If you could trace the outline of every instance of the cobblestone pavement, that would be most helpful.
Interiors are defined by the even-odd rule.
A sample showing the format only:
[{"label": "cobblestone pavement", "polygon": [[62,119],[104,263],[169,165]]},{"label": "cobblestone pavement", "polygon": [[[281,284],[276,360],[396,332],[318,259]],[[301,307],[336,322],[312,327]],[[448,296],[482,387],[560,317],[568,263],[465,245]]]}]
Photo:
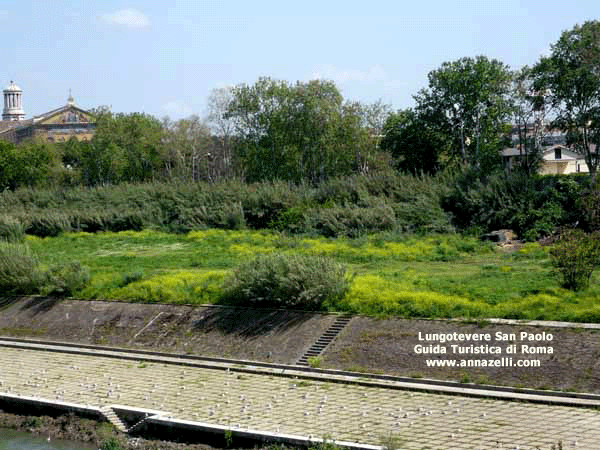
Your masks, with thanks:
[{"label": "cobblestone pavement", "polygon": [[174,418],[226,425],[238,428],[320,437],[367,444],[386,445],[392,438],[398,449],[534,449],[548,450],[562,440],[563,449],[578,449],[595,450],[600,448],[600,412],[595,409],[557,406],[398,390],[386,388],[300,379],[292,377],[238,372],[233,364],[230,368],[201,368],[113,358],[0,347],[0,392],[99,406],[118,404],[164,411]]}]

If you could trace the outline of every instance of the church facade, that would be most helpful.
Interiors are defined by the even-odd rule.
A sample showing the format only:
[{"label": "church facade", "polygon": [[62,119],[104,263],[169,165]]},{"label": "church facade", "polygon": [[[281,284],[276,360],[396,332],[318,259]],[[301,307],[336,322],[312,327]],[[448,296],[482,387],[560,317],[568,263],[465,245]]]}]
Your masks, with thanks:
[{"label": "church facade", "polygon": [[79,140],[91,140],[95,129],[95,122],[93,114],[77,106],[71,94],[66,105],[30,119],[25,119],[25,114],[22,103],[22,90],[12,81],[4,90],[4,105],[0,127],[0,139],[17,144],[27,139],[41,138],[50,142],[62,142],[74,137]]}]

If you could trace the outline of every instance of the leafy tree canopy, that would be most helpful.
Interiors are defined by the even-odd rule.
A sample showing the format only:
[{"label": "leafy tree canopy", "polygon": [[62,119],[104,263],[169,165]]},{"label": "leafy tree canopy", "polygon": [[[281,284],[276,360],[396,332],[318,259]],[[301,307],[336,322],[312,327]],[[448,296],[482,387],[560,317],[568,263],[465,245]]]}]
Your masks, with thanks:
[{"label": "leafy tree canopy", "polygon": [[460,157],[463,162],[475,165],[488,172],[499,162],[500,137],[510,114],[510,105],[508,94],[510,90],[511,74],[508,66],[497,60],[481,56],[474,58],[465,57],[456,61],[443,63],[441,67],[428,74],[429,84],[428,88],[422,90],[414,97],[417,104],[416,109],[419,113],[433,129],[449,138],[452,142],[450,157]]},{"label": "leafy tree canopy", "polygon": [[574,144],[576,149],[584,154],[590,172],[595,180],[600,160],[595,148],[600,142],[600,21],[586,21],[583,25],[576,25],[573,29],[563,32],[558,41],[552,45],[550,56],[542,57],[533,69],[536,90],[546,96],[551,104],[557,108],[557,116],[553,124],[568,133],[568,143]]},{"label": "leafy tree canopy", "polygon": [[253,181],[281,179],[281,180],[318,182],[337,175],[344,175],[368,168],[368,161],[375,146],[366,127],[363,126],[365,112],[354,104],[344,103],[342,95],[332,81],[314,80],[292,84],[268,78],[261,78],[251,86],[244,84],[235,86],[232,90],[225,117],[233,122],[240,139],[236,147],[237,156],[242,160],[247,180]]},{"label": "leafy tree canopy", "polygon": [[390,114],[383,128],[384,136],[380,144],[382,150],[388,151],[395,160],[396,167],[400,170],[417,174],[422,173],[433,174],[440,169],[441,157],[448,145],[449,141],[428,124],[424,117],[413,109],[407,109]]}]

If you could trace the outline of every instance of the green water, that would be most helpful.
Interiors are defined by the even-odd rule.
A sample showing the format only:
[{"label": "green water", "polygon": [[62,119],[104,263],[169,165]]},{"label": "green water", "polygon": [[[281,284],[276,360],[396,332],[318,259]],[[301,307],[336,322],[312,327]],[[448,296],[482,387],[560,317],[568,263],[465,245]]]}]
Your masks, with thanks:
[{"label": "green water", "polygon": [[96,448],[87,444],[83,444],[71,441],[57,440],[52,440],[48,441],[47,437],[0,428],[0,450],[88,450]]}]

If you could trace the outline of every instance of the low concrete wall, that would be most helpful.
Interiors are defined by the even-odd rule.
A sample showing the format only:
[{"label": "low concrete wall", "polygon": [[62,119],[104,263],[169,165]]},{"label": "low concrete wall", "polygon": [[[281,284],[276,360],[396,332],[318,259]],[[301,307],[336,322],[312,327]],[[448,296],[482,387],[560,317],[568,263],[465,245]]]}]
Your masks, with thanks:
[{"label": "low concrete wall", "polygon": [[83,418],[104,422],[106,419],[99,408],[91,406],[77,404],[68,402],[54,401],[34,397],[22,396],[12,394],[2,393],[0,396],[0,409],[5,412],[28,415],[45,415],[54,417],[71,413]]},{"label": "low concrete wall", "polygon": [[[174,442],[195,443],[201,443],[223,448],[231,446],[251,448],[264,443],[280,443],[288,445],[307,448],[324,442],[320,437],[305,436],[266,432],[205,423],[174,419],[170,418],[166,412],[120,405],[111,405],[110,408],[129,426],[140,423],[132,434],[136,436],[165,440]],[[108,422],[100,408],[92,406],[3,393],[0,397],[0,409],[6,412],[27,415],[46,415],[55,417],[65,414],[71,414],[100,422]],[[384,447],[356,443],[335,441],[336,446],[357,450],[382,450]]]}]

